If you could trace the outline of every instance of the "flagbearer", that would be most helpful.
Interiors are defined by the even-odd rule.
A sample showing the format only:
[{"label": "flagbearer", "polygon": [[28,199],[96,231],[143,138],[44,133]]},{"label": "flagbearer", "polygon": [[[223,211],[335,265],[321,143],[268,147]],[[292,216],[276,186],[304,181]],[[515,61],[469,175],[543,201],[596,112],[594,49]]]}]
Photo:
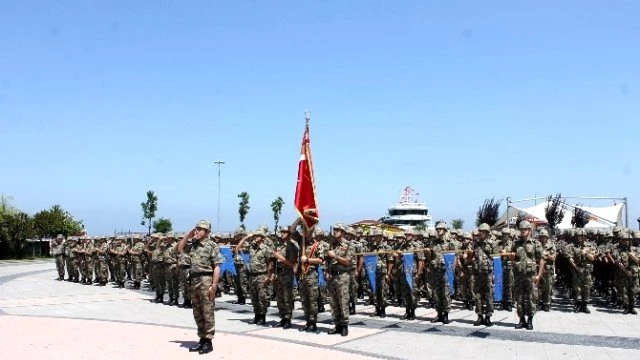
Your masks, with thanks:
[{"label": "flagbearer", "polygon": [[327,271],[329,274],[329,286],[331,310],[334,327],[327,333],[332,334],[340,333],[343,336],[348,336],[348,330],[350,289],[350,272],[353,265],[352,260],[354,253],[344,237],[346,229],[342,223],[338,223],[333,228],[333,244],[334,250],[326,251]]},{"label": "flagbearer", "polygon": [[289,229],[287,228],[281,228],[279,232],[279,238],[276,248],[273,252],[274,266],[272,266],[269,277],[271,282],[276,284],[276,294],[277,304],[281,319],[282,320],[273,327],[281,327],[285,329],[291,328],[291,322],[293,306],[295,300],[293,292],[293,281],[298,265],[298,261],[300,253],[299,245],[291,239]]},{"label": "flagbearer", "polygon": [[493,260],[492,256],[494,250],[489,240],[491,228],[488,224],[482,223],[478,228],[478,235],[477,240],[474,245],[473,251],[466,254],[472,258],[474,285],[475,311],[478,317],[473,326],[487,325],[485,326],[492,326],[491,318],[493,311],[493,301],[494,297],[493,290]]}]

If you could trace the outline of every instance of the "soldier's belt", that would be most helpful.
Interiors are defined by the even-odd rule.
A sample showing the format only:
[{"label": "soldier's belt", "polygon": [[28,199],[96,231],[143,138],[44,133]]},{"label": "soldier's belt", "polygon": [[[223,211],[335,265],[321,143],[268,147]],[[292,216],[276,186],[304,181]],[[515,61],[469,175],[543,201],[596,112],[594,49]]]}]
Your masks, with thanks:
[{"label": "soldier's belt", "polygon": [[212,276],[213,274],[213,272],[193,272],[195,273],[190,273],[190,278],[193,278],[207,276]]}]

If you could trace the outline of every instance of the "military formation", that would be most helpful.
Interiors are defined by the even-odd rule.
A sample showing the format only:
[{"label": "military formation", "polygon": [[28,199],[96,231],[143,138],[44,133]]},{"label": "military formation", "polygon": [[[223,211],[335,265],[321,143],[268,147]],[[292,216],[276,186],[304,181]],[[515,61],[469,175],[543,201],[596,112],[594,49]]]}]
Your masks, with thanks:
[{"label": "military formation", "polygon": [[[549,311],[568,302],[575,312],[590,313],[594,296],[600,305],[618,309],[625,314],[636,314],[640,277],[640,233],[619,227],[595,230],[573,229],[553,234],[526,221],[520,222],[516,228],[492,229],[488,224],[481,224],[471,232],[449,229],[446,223],[438,223],[434,230],[391,231],[375,227],[353,228],[338,222],[327,234],[317,226],[307,230],[299,220],[288,227],[280,227],[274,235],[264,226],[251,233],[240,227],[232,236],[220,236],[210,233],[210,225],[199,226],[208,229],[205,250],[216,254],[214,260],[204,257],[204,269],[193,266],[193,246],[178,246],[185,237],[172,233],[125,237],[57,237],[51,245],[60,280],[104,286],[110,282],[122,288],[128,280],[132,289],[140,289],[144,279],[149,284],[148,290],[156,293],[155,302],[189,308],[197,301],[199,308],[212,306],[214,300],[206,300],[212,286],[211,297],[233,292],[237,304],[244,305],[250,300],[256,325],[264,325],[271,301],[275,300],[280,321],[272,326],[290,329],[295,300],[300,301],[306,322],[300,331],[317,333],[317,317],[329,305],[334,326],[328,334],[349,335],[349,316],[357,313],[357,303],[373,306],[375,310],[372,316],[384,318],[388,306],[404,308],[403,320],[415,320],[417,307],[434,308],[437,314],[431,321],[448,325],[452,305],[476,312],[475,326],[491,326],[494,312],[516,310],[519,320],[515,329],[533,329],[533,319],[537,311]],[[219,283],[215,276],[215,264],[221,263],[219,250],[225,246],[230,249],[232,271],[219,272]],[[199,319],[206,316],[193,308],[201,339],[197,351],[210,351],[211,328],[200,331]],[[494,287],[499,270],[502,283],[501,302],[494,304]],[[453,256],[453,282],[444,259]],[[366,267],[365,258],[374,256],[373,267]],[[494,268],[496,257],[501,260],[501,268]],[[413,257],[409,266],[405,260],[407,256]]]}]

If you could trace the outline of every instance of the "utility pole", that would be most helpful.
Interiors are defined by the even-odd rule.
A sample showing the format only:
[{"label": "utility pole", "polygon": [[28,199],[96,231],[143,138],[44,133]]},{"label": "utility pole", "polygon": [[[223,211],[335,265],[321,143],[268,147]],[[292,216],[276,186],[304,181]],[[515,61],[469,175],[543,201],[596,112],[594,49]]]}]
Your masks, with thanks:
[{"label": "utility pole", "polygon": [[214,161],[214,162],[218,167],[218,191],[217,212],[217,231],[219,232],[221,231],[220,224],[220,214],[221,184],[221,165],[223,165],[227,162],[223,161]]}]

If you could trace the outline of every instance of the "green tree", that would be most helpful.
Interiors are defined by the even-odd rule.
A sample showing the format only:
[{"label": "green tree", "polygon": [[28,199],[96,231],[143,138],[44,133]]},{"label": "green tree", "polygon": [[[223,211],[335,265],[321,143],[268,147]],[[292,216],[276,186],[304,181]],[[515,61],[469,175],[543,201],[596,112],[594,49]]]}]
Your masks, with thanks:
[{"label": "green tree", "polygon": [[572,225],[576,228],[584,228],[590,220],[590,214],[587,210],[582,209],[580,204],[577,204],[574,208],[573,216],[571,222]]},{"label": "green tree", "polygon": [[453,219],[451,223],[453,229],[463,229],[464,225],[464,220],[459,218],[455,219]]},{"label": "green tree", "polygon": [[0,258],[22,258],[26,256],[25,252],[27,245],[27,239],[32,238],[36,236],[33,219],[26,213],[18,211],[10,214],[8,213],[0,214]]},{"label": "green tree", "polygon": [[154,232],[159,233],[164,233],[171,232],[172,230],[172,223],[170,219],[167,219],[163,217],[162,217],[155,221],[153,222],[153,226]]},{"label": "green tree", "polygon": [[423,231],[427,230],[426,225],[425,223],[421,223],[419,224],[413,228],[415,229],[413,230],[419,231]]},{"label": "green tree", "polygon": [[49,209],[40,211],[33,216],[33,227],[37,236],[41,238],[50,238],[60,234],[66,237],[79,232],[83,229],[82,221],[76,221],[69,212],[62,209],[60,205],[54,205]]},{"label": "green tree", "polygon": [[280,195],[270,204],[273,212],[273,216],[275,225],[274,228],[274,232],[276,232],[278,227],[279,222],[282,209],[285,203],[285,202]]},{"label": "green tree", "polygon": [[156,215],[158,198],[151,189],[147,193],[147,200],[141,203],[142,210],[143,212],[143,216],[141,222],[142,226],[148,225],[148,235],[151,235],[152,221]]},{"label": "green tree", "polygon": [[240,198],[239,207],[239,216],[242,229],[246,229],[244,222],[250,208],[249,203],[249,194],[246,192],[240,192],[242,193],[238,194],[238,198]]},{"label": "green tree", "polygon": [[501,204],[501,200],[496,200],[493,198],[489,199],[486,199],[482,206],[479,209],[477,213],[476,226],[478,226],[483,223],[487,223],[488,225],[492,227],[496,224],[499,217],[499,208]]},{"label": "green tree", "polygon": [[0,215],[7,214],[13,214],[19,212],[10,202],[14,199],[13,198],[9,196],[5,196],[4,194],[0,194]]}]

